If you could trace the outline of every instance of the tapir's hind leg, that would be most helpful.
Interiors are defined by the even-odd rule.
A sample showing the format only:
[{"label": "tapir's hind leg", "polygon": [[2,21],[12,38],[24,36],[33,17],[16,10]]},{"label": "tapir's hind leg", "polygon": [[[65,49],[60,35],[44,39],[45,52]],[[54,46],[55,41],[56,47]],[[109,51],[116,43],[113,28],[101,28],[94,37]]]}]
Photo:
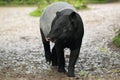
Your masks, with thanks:
[{"label": "tapir's hind leg", "polygon": [[58,66],[58,61],[57,63],[58,59],[57,61],[57,55],[55,47],[55,45],[52,50],[52,66]]},{"label": "tapir's hind leg", "polygon": [[47,62],[51,63],[52,59],[52,55],[50,51],[50,42],[48,40],[47,42],[43,33],[42,29],[40,29],[42,40],[44,48],[46,61]]}]

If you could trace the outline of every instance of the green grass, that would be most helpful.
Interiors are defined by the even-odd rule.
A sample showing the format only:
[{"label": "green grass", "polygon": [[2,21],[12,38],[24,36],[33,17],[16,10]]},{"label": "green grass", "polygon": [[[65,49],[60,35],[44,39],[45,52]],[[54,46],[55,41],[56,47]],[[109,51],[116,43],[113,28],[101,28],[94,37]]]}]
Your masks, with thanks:
[{"label": "green grass", "polygon": [[105,53],[106,54],[110,53],[109,52],[106,48],[102,47],[99,48],[100,51]]},{"label": "green grass", "polygon": [[88,72],[86,71],[81,71],[77,74],[80,76],[84,76],[84,77],[88,75]]},{"label": "green grass", "polygon": [[114,42],[112,43],[118,47],[120,47],[120,30],[117,35],[114,37],[112,42]]},{"label": "green grass", "polygon": [[108,0],[84,0],[84,2],[89,3],[105,3],[110,1]]},{"label": "green grass", "polygon": [[39,17],[41,15],[42,11],[43,10],[41,10],[38,8],[32,12],[30,12],[30,16]]},{"label": "green grass", "polygon": [[111,72],[114,73],[120,73],[120,69],[112,69]]},{"label": "green grass", "polygon": [[30,2],[26,1],[27,2],[15,1],[15,0],[8,2],[6,0],[4,1],[0,1],[0,6],[6,6],[4,7],[12,6],[16,6],[14,7],[21,6],[35,6],[37,3],[32,2],[28,1]]}]

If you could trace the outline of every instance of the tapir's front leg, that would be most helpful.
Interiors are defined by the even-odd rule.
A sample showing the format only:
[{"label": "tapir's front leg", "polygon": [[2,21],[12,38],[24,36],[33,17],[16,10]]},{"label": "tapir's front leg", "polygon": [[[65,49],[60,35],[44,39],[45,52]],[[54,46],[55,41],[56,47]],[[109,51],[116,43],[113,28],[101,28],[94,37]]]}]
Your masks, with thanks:
[{"label": "tapir's front leg", "polygon": [[55,46],[57,54],[58,67],[58,72],[64,72],[65,73],[66,72],[65,68],[65,64],[64,51],[64,47],[63,49],[62,44],[58,43],[56,43]]},{"label": "tapir's front leg", "polygon": [[68,71],[68,76],[70,77],[74,77],[75,76],[74,72],[75,64],[79,55],[80,48],[78,48],[74,50],[71,50],[69,62]]}]

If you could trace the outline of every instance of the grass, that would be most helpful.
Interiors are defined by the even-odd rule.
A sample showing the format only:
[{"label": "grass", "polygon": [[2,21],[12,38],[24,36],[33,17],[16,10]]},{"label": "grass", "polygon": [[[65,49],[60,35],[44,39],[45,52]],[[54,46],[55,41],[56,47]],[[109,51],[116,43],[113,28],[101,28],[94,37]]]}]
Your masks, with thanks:
[{"label": "grass", "polygon": [[111,72],[114,73],[120,73],[120,69],[112,69]]},{"label": "grass", "polygon": [[106,48],[102,47],[98,48],[100,49],[100,51],[105,53],[106,54],[110,53],[109,52]]},{"label": "grass", "polygon": [[82,10],[89,9],[87,5],[83,4],[79,5],[80,4],[77,4],[73,6],[78,10]]},{"label": "grass", "polygon": [[119,30],[117,35],[114,37],[112,41],[114,45],[117,45],[115,46],[120,47],[120,30]]},{"label": "grass", "polygon": [[110,1],[107,0],[86,0],[83,2],[90,3],[105,3]]},{"label": "grass", "polygon": [[30,12],[30,16],[39,17],[41,15],[42,11],[43,10],[41,10],[38,8],[32,12]]},{"label": "grass", "polygon": [[88,75],[88,72],[86,71],[81,71],[78,73],[76,73],[80,76],[84,76],[84,77]]},{"label": "grass", "polygon": [[25,3],[22,2],[12,1],[8,3],[7,1],[0,1],[0,6],[9,7],[16,7],[21,6],[19,7],[26,6],[36,6],[36,4],[34,3],[32,3],[28,2],[30,3],[26,2],[27,3],[23,2]]}]

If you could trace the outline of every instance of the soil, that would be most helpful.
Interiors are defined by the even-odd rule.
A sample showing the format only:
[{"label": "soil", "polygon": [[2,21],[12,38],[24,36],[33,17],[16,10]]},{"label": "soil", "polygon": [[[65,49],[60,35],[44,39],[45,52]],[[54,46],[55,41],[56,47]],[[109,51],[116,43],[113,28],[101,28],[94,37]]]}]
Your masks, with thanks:
[{"label": "soil", "polygon": [[[55,70],[57,69],[52,68],[47,64],[45,63],[43,47],[41,40],[41,36],[39,30],[39,17],[33,17],[29,16],[29,13],[35,9],[37,8],[33,7],[0,7],[0,80],[119,80],[120,78],[120,49],[115,47],[111,43],[112,38],[115,34],[115,32],[120,26],[120,3],[118,2],[119,3],[103,4],[95,4],[89,5],[87,6],[91,9],[86,10],[78,11],[82,18],[84,23],[85,29],[85,35],[83,41],[81,52],[80,56],[78,60],[78,64],[76,66],[76,77],[74,78],[70,78],[65,75],[67,74],[59,73]],[[102,65],[102,68],[94,70],[94,71],[91,70],[91,66],[89,63],[93,64],[93,65],[92,69],[97,68],[96,65],[101,67]],[[107,61],[112,61],[109,63],[105,62]],[[114,53],[115,55],[113,56],[110,55]],[[98,64],[99,61],[101,65]],[[94,56],[97,55],[97,57]],[[103,70],[100,69],[105,69]]]}]

